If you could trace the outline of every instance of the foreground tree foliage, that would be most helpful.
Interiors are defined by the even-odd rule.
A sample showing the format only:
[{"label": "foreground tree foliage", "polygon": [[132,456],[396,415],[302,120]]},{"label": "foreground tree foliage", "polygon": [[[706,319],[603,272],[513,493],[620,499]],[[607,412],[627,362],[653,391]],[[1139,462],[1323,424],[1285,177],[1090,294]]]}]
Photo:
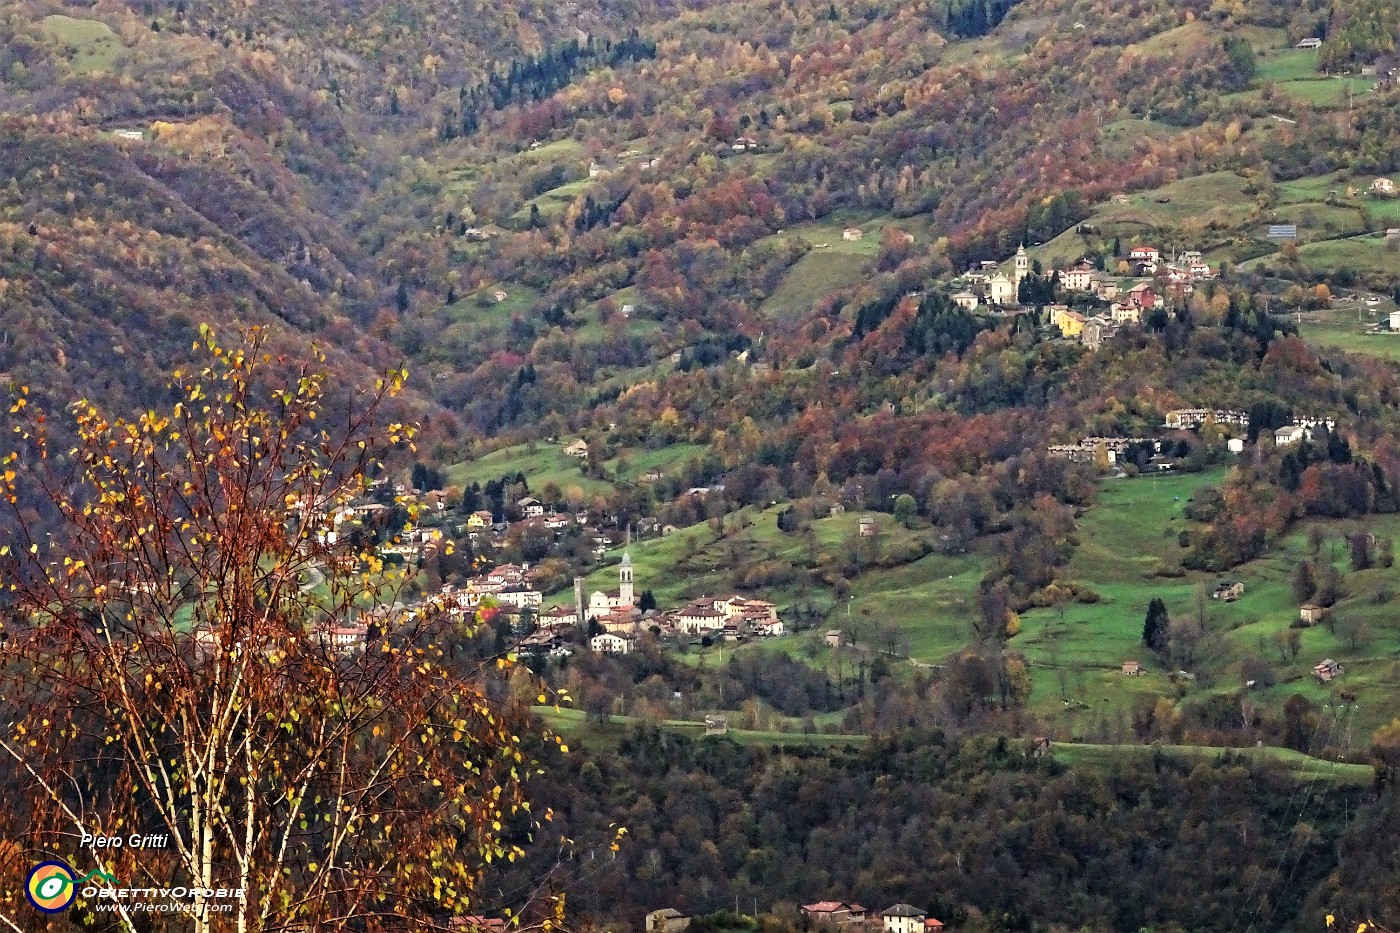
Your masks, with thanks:
[{"label": "foreground tree foliage", "polygon": [[[333,426],[319,416],[329,380],[321,357],[292,362],[268,354],[258,330],[228,349],[201,327],[202,369],[171,373],[169,408],[125,421],[86,399],[71,408],[79,443],[69,452],[50,449],[44,417],[31,415],[21,388],[11,409],[20,450],[6,458],[0,479],[18,531],[0,551],[10,610],[0,654],[0,752],[7,805],[0,814],[0,837],[20,843],[4,853],[0,919],[14,930],[31,930],[39,915],[24,903],[21,879],[34,862],[63,857],[79,876],[99,870],[126,887],[189,886],[191,911],[155,926],[130,908],[98,913],[82,898],[64,917],[110,929],[211,931],[446,929],[453,913],[471,905],[481,867],[520,852],[500,836],[503,821],[529,822],[522,786],[530,767],[516,710],[491,698],[492,667],[467,668],[445,654],[452,618],[431,605],[393,606],[408,576],[349,548],[335,531],[349,499],[364,492],[378,452],[411,445],[414,428],[380,419],[405,374],[392,371],[357,406],[362,413]],[[169,834],[165,849],[79,848],[81,835]],[[328,632],[364,617],[370,621],[363,650],[344,650]],[[24,505],[38,498],[61,517],[58,534],[32,541],[38,517]],[[243,889],[232,910],[220,913],[206,889]]]}]

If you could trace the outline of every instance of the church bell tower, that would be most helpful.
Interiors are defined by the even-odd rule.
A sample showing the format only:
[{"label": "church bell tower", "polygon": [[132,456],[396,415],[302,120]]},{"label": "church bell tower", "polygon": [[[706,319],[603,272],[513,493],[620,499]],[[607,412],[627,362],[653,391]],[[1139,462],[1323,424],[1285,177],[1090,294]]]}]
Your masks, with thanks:
[{"label": "church bell tower", "polygon": [[629,606],[635,605],[634,596],[634,582],[632,561],[628,552],[624,552],[619,567],[619,600],[622,605]]}]

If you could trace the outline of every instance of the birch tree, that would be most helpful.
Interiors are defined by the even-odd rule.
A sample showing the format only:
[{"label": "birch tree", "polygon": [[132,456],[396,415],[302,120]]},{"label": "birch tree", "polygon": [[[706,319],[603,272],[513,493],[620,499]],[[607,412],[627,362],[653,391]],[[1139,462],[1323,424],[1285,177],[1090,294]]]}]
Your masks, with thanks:
[{"label": "birch tree", "polygon": [[[474,890],[487,863],[521,854],[513,843],[535,824],[522,790],[532,763],[522,744],[524,718],[492,689],[499,661],[465,669],[446,649],[472,628],[432,602],[406,599],[408,572],[388,565],[356,530],[353,504],[370,493],[370,474],[386,450],[411,448],[415,429],[388,417],[406,374],[393,371],[359,398],[332,403],[324,357],[295,361],[275,356],[258,330],[227,348],[203,327],[195,351],[203,366],[172,372],[168,407],[123,419],[87,399],[70,408],[75,444],[58,449],[49,421],[31,411],[26,390],[16,387],[10,412],[16,450],[0,466],[0,493],[11,514],[0,557],[5,603],[0,639],[0,776],[6,780],[0,837],[16,843],[0,851],[0,926],[28,931],[47,921],[108,930],[258,931],[449,929],[452,917],[476,909]],[[146,913],[133,901],[83,897],[50,921],[24,902],[23,878],[30,865],[55,857],[112,888],[189,889],[180,913]],[[163,838],[163,847],[133,848],[130,835]],[[123,838],[123,847],[100,848],[88,838]]]}]

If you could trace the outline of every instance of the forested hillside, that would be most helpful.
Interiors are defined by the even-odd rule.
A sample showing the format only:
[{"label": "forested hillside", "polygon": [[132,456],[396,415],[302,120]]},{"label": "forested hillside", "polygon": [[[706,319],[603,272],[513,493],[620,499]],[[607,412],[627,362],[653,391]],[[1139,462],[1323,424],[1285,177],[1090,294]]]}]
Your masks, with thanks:
[{"label": "forested hillside", "polygon": [[[305,332],[339,320],[376,338],[330,337],[372,354],[387,340],[442,374],[434,393],[476,433],[558,431],[551,412],[568,421],[656,374],[657,363],[706,334],[728,354],[758,341],[776,363],[804,362],[846,331],[850,295],[895,294],[940,273],[1061,233],[1110,196],[1217,169],[1278,178],[1338,169],[1388,170],[1394,108],[1352,104],[1346,113],[1360,131],[1335,134],[1342,116],[1318,98],[1286,102],[1308,118],[1270,126],[1277,105],[1248,91],[1262,83],[1257,57],[1334,21],[1342,56],[1386,54],[1389,8],[1252,2],[1067,6],[1056,0],[952,5],[811,2],[450,7],[427,4],[94,4],[85,12],[37,3],[12,4],[4,23],[7,112],[36,149],[9,172],[16,185],[47,147],[73,148],[113,182],[81,193],[59,176],[6,212],[26,236],[63,238],[69,221],[128,221],[139,235],[162,228],[141,212],[170,200],[179,237],[202,237],[208,264],[268,279],[250,306]],[[529,361],[537,375],[523,399],[504,391],[513,366]],[[863,227],[867,243],[830,242],[850,222]],[[122,205],[84,207],[78,198],[128,197]],[[40,216],[39,205],[59,201],[67,212]],[[118,305],[148,303],[135,287]]]},{"label": "forested hillside", "polygon": [[[342,358],[357,381],[401,359],[398,350],[365,330],[382,308],[392,305],[395,283],[364,244],[381,235],[358,227],[353,208],[398,167],[396,135],[417,125],[415,94],[441,64],[444,81],[482,81],[494,59],[516,57],[603,21],[598,12],[520,11],[498,6],[450,11],[451,29],[430,7],[394,4],[259,5],[97,3],[80,8],[39,2],[7,4],[0,19],[0,97],[4,99],[0,222],[5,248],[0,261],[1,371],[56,404],[89,392],[142,407],[156,390],[149,377],[185,353],[200,322],[230,327],[272,324],[285,348],[316,342]],[[444,439],[455,435],[454,419],[428,417]],[[637,11],[618,11],[623,23]]]},{"label": "forested hillside", "polygon": [[[1353,167],[1360,172],[1389,170],[1395,155],[1378,141],[1393,133],[1393,108],[1356,99],[1349,114],[1359,131],[1336,133],[1346,116],[1322,98],[1289,100],[1290,86],[1269,83],[1259,64],[1330,16],[1326,5],[1216,4],[1065,5],[1027,0],[991,29],[1003,7],[986,8],[976,29],[948,5],[718,3],[655,28],[655,53],[580,75],[558,60],[542,90],[567,81],[560,91],[486,107],[475,84],[445,95],[413,177],[382,192],[380,214],[399,214],[412,202],[419,222],[378,243],[416,293],[412,312],[385,314],[380,326],[431,365],[451,369],[443,397],[479,430],[536,429],[542,415],[578,413],[600,399],[584,389],[602,366],[619,389],[652,377],[655,363],[708,331],[734,352],[761,338],[775,363],[804,362],[849,331],[851,300],[835,295],[899,294],[972,260],[1009,256],[1018,241],[1047,241],[1088,217],[1093,203],[1223,168],[1249,179],[1283,179]],[[515,361],[529,359],[538,375],[525,402],[504,403],[499,389]],[[865,243],[842,242],[843,226],[861,226]]]},{"label": "forested hillside", "polygon": [[1315,929],[1328,911],[1394,911],[1396,879],[1384,875],[1385,857],[1364,840],[1380,839],[1396,825],[1395,799],[1374,803],[1368,787],[1330,778],[1300,785],[1281,766],[1235,759],[1187,761],[1159,752],[1105,772],[1061,766],[1031,754],[1029,743],[915,733],[865,749],[825,753],[741,747],[723,739],[689,740],[641,729],[622,740],[615,756],[573,757],[540,792],[556,806],[562,831],[578,838],[600,838],[610,823],[628,826],[630,841],[615,860],[583,857],[560,874],[583,907],[631,919],[662,904],[697,914],[757,906],[772,930],[802,929],[798,906],[818,900],[887,904],[910,903],[960,930],[1162,930]]}]

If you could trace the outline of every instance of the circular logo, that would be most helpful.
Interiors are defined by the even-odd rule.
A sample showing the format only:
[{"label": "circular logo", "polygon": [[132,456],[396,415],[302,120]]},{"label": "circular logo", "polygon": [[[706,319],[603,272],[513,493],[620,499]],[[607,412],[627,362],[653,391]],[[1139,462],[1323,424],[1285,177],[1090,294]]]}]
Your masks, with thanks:
[{"label": "circular logo", "polygon": [[59,913],[70,907],[77,895],[76,877],[70,866],[63,861],[51,860],[36,865],[28,875],[25,889],[28,900],[38,910],[47,913]]}]

